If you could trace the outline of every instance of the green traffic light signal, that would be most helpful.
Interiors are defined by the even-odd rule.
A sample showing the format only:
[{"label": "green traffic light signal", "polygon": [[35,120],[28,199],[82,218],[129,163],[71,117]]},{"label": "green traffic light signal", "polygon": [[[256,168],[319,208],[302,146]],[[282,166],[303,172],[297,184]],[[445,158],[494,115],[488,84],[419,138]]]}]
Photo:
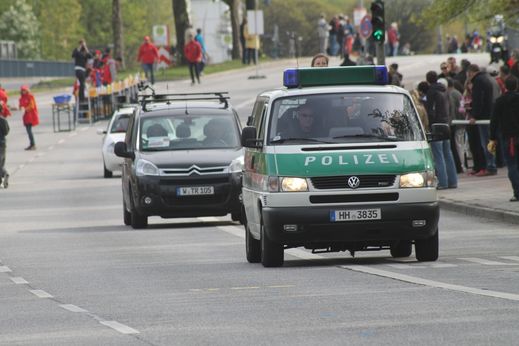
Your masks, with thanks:
[{"label": "green traffic light signal", "polygon": [[371,11],[372,35],[373,39],[377,42],[385,42],[385,25],[384,2],[381,0],[375,0],[371,5]]},{"label": "green traffic light signal", "polygon": [[373,35],[374,39],[377,41],[382,41],[384,38],[384,34],[383,30],[379,29],[375,31],[374,31],[372,35]]}]

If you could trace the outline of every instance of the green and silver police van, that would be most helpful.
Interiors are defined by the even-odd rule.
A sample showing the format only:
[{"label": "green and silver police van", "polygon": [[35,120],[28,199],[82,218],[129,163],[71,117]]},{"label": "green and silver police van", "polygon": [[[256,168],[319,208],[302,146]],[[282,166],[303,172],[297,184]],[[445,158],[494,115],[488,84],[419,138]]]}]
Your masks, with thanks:
[{"label": "green and silver police van", "polygon": [[407,257],[411,255],[413,242],[417,261],[435,261],[438,257],[438,228],[439,212],[433,159],[428,141],[448,139],[448,124],[434,124],[429,134],[423,128],[412,99],[405,89],[388,85],[387,67],[383,66],[358,66],[352,67],[301,68],[284,70],[284,87],[259,94],[248,122],[242,133],[242,143],[245,148],[242,195],[247,260],[252,263],[261,262],[266,268],[284,265],[284,248],[303,247],[314,252],[365,251],[389,249],[392,257]]}]

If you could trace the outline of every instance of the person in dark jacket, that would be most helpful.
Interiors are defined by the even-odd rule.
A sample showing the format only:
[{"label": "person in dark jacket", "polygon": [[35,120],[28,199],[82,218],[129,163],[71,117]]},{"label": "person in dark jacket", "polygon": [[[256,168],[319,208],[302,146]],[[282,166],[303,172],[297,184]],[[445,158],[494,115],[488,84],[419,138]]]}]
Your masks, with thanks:
[{"label": "person in dark jacket", "polygon": [[490,124],[490,140],[488,144],[488,149],[492,152],[496,151],[497,138],[501,138],[504,145],[504,154],[506,163],[508,170],[508,177],[512,185],[514,195],[509,201],[519,201],[519,108],[519,101],[518,82],[517,78],[510,76],[505,81],[506,92],[496,100]]},{"label": "person in dark jacket", "polygon": [[9,175],[5,169],[6,153],[6,137],[9,132],[9,126],[7,121],[5,117],[0,116],[0,185],[4,184],[3,185],[4,189],[8,187],[8,181]]},{"label": "person in dark jacket", "polygon": [[72,54],[72,58],[74,58],[74,68],[76,77],[79,82],[79,89],[78,93],[80,102],[84,101],[85,87],[85,80],[88,74],[87,69],[87,61],[93,57],[87,47],[85,40],[81,39],[79,42],[79,47],[75,48]]},{"label": "person in dark jacket", "polygon": [[[483,120],[489,120],[492,113],[494,98],[493,91],[494,87],[490,81],[480,70],[478,65],[473,64],[468,67],[467,74],[468,79],[472,82],[472,108],[469,120],[470,124],[474,124],[478,121]],[[487,148],[487,144],[489,140],[489,125],[483,124],[477,124],[480,137],[480,141],[486,161],[486,169],[482,170],[475,174],[475,176],[480,176],[493,175],[497,174],[496,160],[494,155],[489,152]]]},{"label": "person in dark jacket", "polygon": [[[427,113],[430,126],[437,123],[449,124],[449,101],[446,87],[438,82],[438,74],[434,71],[429,71],[426,75],[426,81],[430,84],[426,94],[426,99],[425,106]],[[431,148],[435,164],[436,173],[438,178],[438,189],[457,188],[457,174],[449,138],[446,140],[431,142]]]}]

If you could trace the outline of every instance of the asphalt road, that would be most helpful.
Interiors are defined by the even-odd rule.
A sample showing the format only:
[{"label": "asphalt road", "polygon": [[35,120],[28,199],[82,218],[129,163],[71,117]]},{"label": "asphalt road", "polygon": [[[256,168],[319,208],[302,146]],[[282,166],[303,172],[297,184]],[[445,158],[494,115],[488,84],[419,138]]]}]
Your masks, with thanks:
[{"label": "asphalt road", "polygon": [[[9,345],[388,345],[516,345],[519,337],[519,232],[516,226],[442,211],[440,226],[440,260],[433,263],[417,263],[413,255],[408,259],[391,259],[388,251],[359,253],[353,258],[347,253],[314,255],[303,249],[286,250],[284,267],[268,268],[246,262],[243,227],[225,218],[170,219],[150,218],[150,227],[144,230],[134,230],[123,225],[120,178],[103,179],[99,137],[94,126],[81,125],[76,131],[53,133],[49,113],[50,95],[41,100],[42,124],[35,131],[38,151],[24,152],[27,140],[17,112],[11,121],[13,132],[9,137],[8,164],[12,177],[9,189],[0,191],[0,345]],[[167,87],[177,91],[229,90],[243,120],[250,112],[254,96],[260,91],[280,84],[282,67],[271,64],[258,70],[268,78],[248,81],[247,76],[256,74],[255,69],[204,77],[201,86],[190,87],[188,82],[173,83]],[[442,58],[430,56],[400,63],[405,76],[437,67]]]}]

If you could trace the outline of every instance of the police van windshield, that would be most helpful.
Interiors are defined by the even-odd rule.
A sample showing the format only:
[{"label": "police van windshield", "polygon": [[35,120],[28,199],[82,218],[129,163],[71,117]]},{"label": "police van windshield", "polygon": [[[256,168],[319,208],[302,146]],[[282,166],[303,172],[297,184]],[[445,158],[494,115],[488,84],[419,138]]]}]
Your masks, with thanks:
[{"label": "police van windshield", "polygon": [[194,116],[190,115],[188,116],[170,116],[146,117],[141,119],[140,138],[140,145],[143,151],[150,151],[212,149],[227,149],[239,147],[239,131],[232,115],[212,115]]},{"label": "police van windshield", "polygon": [[339,93],[335,94],[306,95],[289,97],[276,100],[273,105],[269,131],[269,144],[329,143],[335,143],[387,141],[423,141],[424,137],[417,114],[409,98],[403,94],[385,93]]}]

